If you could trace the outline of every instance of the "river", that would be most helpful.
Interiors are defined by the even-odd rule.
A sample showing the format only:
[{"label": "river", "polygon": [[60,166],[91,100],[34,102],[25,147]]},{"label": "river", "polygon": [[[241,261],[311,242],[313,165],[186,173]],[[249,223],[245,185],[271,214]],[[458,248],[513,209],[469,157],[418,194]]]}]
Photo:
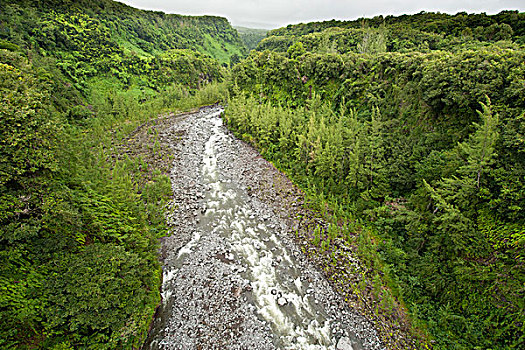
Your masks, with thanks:
[{"label": "river", "polygon": [[235,138],[225,127],[221,118],[222,108],[215,106],[176,120],[162,134],[163,142],[169,143],[176,158],[171,175],[174,198],[168,218],[172,234],[162,241],[163,271],[162,300],[144,349],[349,349],[383,349],[371,324],[348,307],[332,289],[319,271],[307,261],[294,243],[288,204],[273,200],[270,205],[256,196],[254,187],[264,187],[266,192],[285,191],[276,184],[275,169],[265,161],[249,146]]}]

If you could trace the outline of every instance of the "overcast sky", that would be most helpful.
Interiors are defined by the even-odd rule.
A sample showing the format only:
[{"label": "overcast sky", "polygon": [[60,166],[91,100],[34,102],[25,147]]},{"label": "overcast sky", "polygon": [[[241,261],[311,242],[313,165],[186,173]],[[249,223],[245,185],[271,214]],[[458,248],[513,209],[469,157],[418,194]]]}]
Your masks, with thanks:
[{"label": "overcast sky", "polygon": [[275,28],[295,23],[336,19],[355,19],[361,17],[372,17],[376,15],[389,15],[414,14],[422,11],[433,12],[457,13],[461,11],[493,14],[505,9],[525,11],[525,0],[399,0],[395,1],[377,0],[239,0],[117,0],[132,6],[143,9],[158,10],[168,13],[191,15],[218,15],[228,18],[233,25],[257,28]]}]

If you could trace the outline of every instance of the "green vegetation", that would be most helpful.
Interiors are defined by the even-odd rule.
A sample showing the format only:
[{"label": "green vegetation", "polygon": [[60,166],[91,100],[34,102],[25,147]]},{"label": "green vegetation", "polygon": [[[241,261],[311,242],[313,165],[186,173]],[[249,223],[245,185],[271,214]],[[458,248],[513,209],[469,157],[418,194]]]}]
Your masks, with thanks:
[{"label": "green vegetation", "polygon": [[236,26],[235,28],[238,32],[240,37],[248,51],[250,51],[256,48],[258,44],[262,39],[266,37],[268,30],[264,29],[256,29]]},{"label": "green vegetation", "polygon": [[143,11],[109,0],[88,1],[50,0],[37,2],[25,0],[7,1],[1,0],[0,27],[0,37],[13,43],[39,51],[52,52],[54,56],[60,54],[67,56],[75,56],[91,63],[97,59],[112,58],[112,54],[124,54],[138,58],[153,57],[171,49],[189,49],[198,51],[217,59],[222,63],[229,63],[229,58],[234,55],[242,56],[245,50],[237,32],[231,26],[225,18],[208,16],[196,17],[165,14],[161,12]]},{"label": "green vegetation", "polygon": [[140,125],[166,111],[186,110],[223,99],[225,70],[217,60],[206,55],[212,44],[219,46],[212,52],[225,63],[231,55],[244,52],[237,35],[225,19],[208,17],[194,18],[139,11],[118,3],[101,0],[91,1],[0,2],[0,150],[1,154],[0,171],[0,348],[105,349],[138,348],[143,340],[160,299],[159,290],[161,276],[158,258],[158,239],[166,234],[164,206],[171,193],[169,178],[157,170],[146,154],[121,151],[130,133]]},{"label": "green vegetation", "polygon": [[[231,128],[294,179],[334,221],[326,229],[312,228],[311,243],[330,261],[348,258],[334,247],[343,239],[354,245],[366,265],[369,282],[334,281],[357,294],[369,288],[383,317],[404,318],[392,310],[407,307],[418,344],[441,349],[516,349],[524,346],[525,144],[525,15],[512,10],[488,17],[484,15],[422,13],[418,15],[302,24],[271,31],[245,59],[246,51],[237,32],[224,18],[179,16],[139,10],[108,0],[0,1],[0,263],[0,348],[103,349],[138,348],[144,337],[159,299],[160,269],[157,257],[158,238],[167,233],[162,212],[170,193],[169,180],[145,154],[123,151],[132,131],[160,114],[213,103],[231,94],[226,119]],[[263,31],[239,30],[249,50],[264,36]],[[151,154],[159,152],[153,131]]]},{"label": "green vegetation", "polygon": [[[424,14],[349,22],[330,22],[303,24],[272,31],[247,58],[232,69],[232,91],[235,95],[227,110],[226,118],[231,128],[241,137],[250,142],[305,189],[318,193],[318,200],[327,202],[337,220],[365,220],[365,228],[355,228],[364,238],[359,240],[362,259],[379,271],[373,278],[376,292],[388,288],[401,306],[406,305],[411,316],[415,334],[434,341],[434,349],[515,349],[525,345],[524,263],[523,254],[525,242],[525,165],[523,137],[525,114],[525,51],[523,47],[523,14],[507,11],[495,16]],[[321,235],[313,234],[313,244],[327,251],[331,241],[323,244]]]},{"label": "green vegetation", "polygon": [[416,15],[392,16],[378,16],[371,19],[360,19],[353,21],[335,21],[317,22],[294,25],[270,31],[267,37],[260,42],[257,48],[259,51],[270,50],[280,52],[286,52],[294,43],[302,42],[307,50],[313,52],[323,52],[342,53],[355,52],[364,53],[359,46],[375,40],[381,39],[385,41],[386,47],[384,51],[395,52],[408,52],[412,51],[427,52],[433,50],[455,51],[467,48],[475,49],[502,40],[511,40],[516,43],[525,44],[525,14],[514,11],[504,11],[496,15],[458,13],[454,15],[422,12]]}]

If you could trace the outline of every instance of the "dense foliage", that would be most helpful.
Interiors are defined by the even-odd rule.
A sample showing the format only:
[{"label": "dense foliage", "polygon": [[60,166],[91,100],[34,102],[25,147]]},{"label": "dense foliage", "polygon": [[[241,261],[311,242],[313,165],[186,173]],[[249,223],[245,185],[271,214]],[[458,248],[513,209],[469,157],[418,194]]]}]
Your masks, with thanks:
[{"label": "dense foliage", "polygon": [[[158,259],[158,238],[167,233],[163,212],[171,187],[167,177],[154,169],[151,162],[140,154],[119,151],[133,129],[162,112],[187,109],[216,102],[221,98],[220,84],[225,75],[225,67],[205,53],[227,62],[229,56],[244,52],[238,36],[225,19],[209,17],[195,18],[140,11],[112,1],[88,1],[0,2],[0,208],[0,348],[52,348],[131,349],[140,346],[159,300],[160,270]],[[158,156],[158,139],[149,152]]]},{"label": "dense foliage", "polygon": [[514,11],[504,11],[496,15],[458,13],[454,15],[422,12],[416,15],[390,16],[378,16],[371,19],[360,19],[352,21],[336,21],[316,22],[294,25],[270,31],[267,37],[260,42],[257,48],[259,51],[270,50],[281,52],[285,52],[294,44],[301,42],[307,51],[318,52],[345,53],[349,52],[370,53],[378,52],[378,47],[374,47],[374,42],[381,39],[386,43],[379,52],[387,51],[392,52],[406,52],[415,50],[422,52],[433,50],[458,50],[489,45],[494,42],[505,40],[511,40],[516,44],[525,44],[525,14]]},{"label": "dense foliage", "polygon": [[[53,83],[50,76],[39,70],[20,55],[0,50],[2,82],[1,90],[2,150],[2,180],[0,185],[2,209],[1,257],[2,261],[2,295],[0,301],[2,337],[0,341],[3,348],[40,343],[42,326],[49,337],[57,339],[71,332],[73,336],[64,338],[75,344],[105,342],[110,347],[138,342],[158,298],[155,289],[159,282],[158,268],[155,257],[156,238],[155,225],[149,226],[141,197],[136,195],[125,200],[123,194],[132,189],[124,176],[113,176],[108,168],[92,169],[85,163],[96,159],[88,154],[81,156],[69,153],[73,151],[85,152],[82,146],[69,139],[75,133],[68,129],[64,113],[60,112],[52,101]],[[99,314],[107,314],[104,319],[95,323],[89,318]],[[123,289],[127,284],[136,291],[128,296]],[[90,340],[81,339],[89,334]],[[120,333],[130,335],[120,338]],[[119,284],[116,289],[110,283]],[[67,164],[74,159],[76,164]]]},{"label": "dense foliage", "polygon": [[3,43],[42,56],[57,59],[57,65],[77,90],[87,96],[94,83],[98,85],[103,77],[126,90],[136,90],[144,95],[157,93],[170,83],[182,83],[196,88],[205,83],[222,79],[223,73],[219,64],[206,55],[227,64],[231,56],[240,57],[245,49],[236,32],[224,18],[179,16],[134,9],[123,4],[107,0],[73,2],[56,0],[43,2],[24,1],[6,2],[0,1],[0,39]]},{"label": "dense foliage", "polygon": [[[525,87],[524,14],[506,10],[496,16],[428,13],[406,16],[301,24],[272,31],[248,57],[232,68],[231,94],[226,118],[230,126],[299,183],[328,201],[345,219],[366,220],[368,228],[356,230],[374,235],[358,239],[378,270],[376,290],[392,288],[389,300],[407,305],[415,326],[428,333],[437,349],[513,349],[525,345],[525,276],[523,251],[525,243]],[[159,298],[158,238],[166,233],[162,212],[170,187],[168,178],[155,171],[143,156],[118,152],[132,129],[161,112],[184,109],[215,102],[227,93],[222,90],[228,74],[224,66],[238,62],[246,52],[237,32],[223,18],[178,16],[138,10],[109,0],[0,1],[0,333],[1,348],[137,348],[144,336]],[[261,37],[261,32],[249,30],[241,35],[250,49]],[[327,251],[332,241],[322,241],[319,229],[313,239]]]},{"label": "dense foliage", "polygon": [[238,31],[239,35],[245,46],[249,51],[256,48],[259,42],[265,37],[269,30],[263,29],[257,29],[235,26],[237,27],[233,27]]},{"label": "dense foliage", "polygon": [[[281,39],[281,34],[315,32],[273,51],[253,52],[233,69],[233,90],[237,95],[227,110],[227,122],[242,137],[252,143],[304,187],[315,188],[337,208],[367,220],[376,233],[376,250],[384,262],[384,272],[396,285],[397,297],[405,302],[416,324],[427,328],[438,349],[519,348],[525,344],[524,264],[525,230],[525,165],[523,137],[525,117],[525,50],[507,40],[492,44],[469,40],[463,48],[455,47],[449,51],[412,48],[407,52],[386,52],[396,39],[384,33],[391,30],[388,26],[366,33],[367,29],[323,28],[324,24],[313,23],[276,30],[258,48]],[[304,39],[320,33],[356,33],[354,44],[339,43],[336,50],[319,49]],[[414,30],[433,36],[429,22],[418,18],[443,18],[454,25],[460,16],[426,14],[398,18],[399,23],[412,23],[404,35],[411,36]],[[490,20],[483,28],[492,26],[494,18],[522,18],[523,14],[506,12],[494,17],[476,15],[467,17],[466,23],[475,23],[483,17]],[[515,33],[521,33],[522,22],[507,21]],[[452,33],[465,29],[459,25],[447,31]],[[339,55],[340,47],[350,49]],[[386,21],[395,24],[395,17]]]},{"label": "dense foliage", "polygon": [[[154,56],[170,49],[192,49],[208,55],[222,62],[229,62],[229,57],[235,54],[240,55],[244,52],[244,47],[238,35],[225,18],[208,16],[196,17],[166,14],[161,12],[139,10],[111,0],[79,1],[61,0],[32,1],[28,0],[2,1],[0,3],[2,10],[0,14],[0,37],[19,45],[61,51],[82,51],[83,55],[90,51],[101,58],[114,52],[125,52],[140,56]],[[104,49],[101,50],[100,43],[104,43]]]}]

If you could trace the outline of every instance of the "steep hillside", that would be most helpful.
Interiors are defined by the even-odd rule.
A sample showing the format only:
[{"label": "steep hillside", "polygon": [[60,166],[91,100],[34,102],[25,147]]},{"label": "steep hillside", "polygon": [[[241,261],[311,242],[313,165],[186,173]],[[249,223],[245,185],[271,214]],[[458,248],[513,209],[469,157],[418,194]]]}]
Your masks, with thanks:
[{"label": "steep hillside", "polygon": [[[96,27],[98,31],[97,43],[106,42],[107,46],[104,51],[97,50],[95,54],[103,56],[118,49],[125,53],[135,53],[140,56],[153,56],[170,49],[192,49],[208,55],[226,64],[233,54],[241,55],[245,49],[237,33],[225,18],[208,16],[197,17],[176,15],[140,10],[111,0],[79,1],[58,0],[38,1],[28,1],[24,0],[10,1],[1,0],[2,13],[0,15],[0,38],[18,45],[36,47],[46,50],[69,51],[74,40],[82,36],[84,30]],[[84,46],[92,43],[84,41]]]},{"label": "steep hillside", "polygon": [[172,15],[156,12],[138,10],[123,4],[108,0],[86,1],[75,1],[55,0],[39,2],[21,0],[12,2],[1,1],[2,11],[0,15],[0,47],[27,53],[28,57],[44,57],[70,80],[72,86],[89,99],[100,90],[110,86],[113,90],[128,91],[145,99],[172,84],[182,83],[188,87],[195,88],[212,81],[220,81],[224,73],[219,63],[226,66],[232,56],[237,60],[246,51],[237,33],[223,17],[195,17]]},{"label": "steep hillside", "polygon": [[239,35],[245,46],[249,51],[256,48],[258,44],[262,39],[266,37],[268,30],[264,29],[258,29],[242,27],[237,27],[233,27],[238,31]]},{"label": "steep hillside", "polygon": [[269,50],[285,52],[295,43],[301,42],[307,51],[318,52],[336,52],[340,53],[353,52],[368,53],[376,51],[401,52],[439,50],[457,50],[480,45],[489,45],[494,42],[505,40],[518,44],[525,44],[525,14],[517,11],[504,11],[496,15],[458,13],[454,15],[435,13],[421,13],[416,15],[390,16],[379,16],[369,19],[364,18],[352,21],[332,21],[304,23],[293,25],[270,31],[267,38],[263,39],[256,48],[260,51]]},{"label": "steep hillside", "polygon": [[[161,278],[158,256],[158,240],[167,234],[164,214],[166,201],[171,192],[167,173],[171,162],[159,141],[155,123],[148,122],[162,113],[189,109],[220,100],[225,69],[215,58],[227,63],[230,56],[242,53],[244,49],[236,33],[225,19],[212,17],[185,17],[142,11],[109,1],[6,1],[0,0],[0,348],[5,349],[131,349],[140,347],[160,298],[159,289]],[[134,137],[134,130],[143,130],[140,139]],[[130,146],[139,144],[138,151]]]},{"label": "steep hillside", "polygon": [[[160,272],[157,241],[168,233],[163,212],[172,188],[166,174],[172,161],[164,149],[156,125],[178,111],[217,102],[231,95],[224,119],[239,137],[245,139],[302,187],[310,204],[330,225],[307,224],[304,239],[309,242],[304,248],[346,296],[349,306],[370,310],[386,345],[395,348],[402,343],[393,329],[410,330],[423,349],[515,349],[524,347],[525,223],[525,85],[524,14],[508,10],[497,15],[421,13],[417,15],[301,24],[272,31],[243,61],[246,51],[237,31],[224,18],[178,16],[136,9],[110,0],[0,1],[0,349],[137,349],[142,343],[159,300]],[[252,46],[262,33],[246,32],[243,39]],[[364,267],[358,269],[347,253],[349,249],[358,254]],[[347,271],[361,274],[357,280],[348,279]],[[171,210],[183,208],[175,202]]]},{"label": "steep hillside", "polygon": [[[359,22],[326,22],[296,25],[274,31],[259,44],[259,52],[255,51],[233,69],[232,77],[237,97],[230,102],[225,118],[238,135],[259,148],[264,155],[317,197],[318,208],[333,215],[334,223],[354,227],[362,257],[369,265],[369,283],[358,292],[369,299],[363,303],[394,320],[393,304],[407,306],[418,334],[430,339],[438,349],[511,349],[524,347],[524,304],[525,192],[524,122],[525,114],[525,50],[520,42],[524,14],[505,12],[497,16],[425,14],[392,18],[366,20],[371,27],[362,28]],[[310,237],[330,269],[330,257],[341,253],[340,246],[330,238],[330,232],[317,232]],[[345,277],[334,270],[332,278],[336,283]],[[389,333],[383,336],[395,343],[397,335]],[[459,25],[460,19],[471,26]]]}]

